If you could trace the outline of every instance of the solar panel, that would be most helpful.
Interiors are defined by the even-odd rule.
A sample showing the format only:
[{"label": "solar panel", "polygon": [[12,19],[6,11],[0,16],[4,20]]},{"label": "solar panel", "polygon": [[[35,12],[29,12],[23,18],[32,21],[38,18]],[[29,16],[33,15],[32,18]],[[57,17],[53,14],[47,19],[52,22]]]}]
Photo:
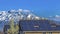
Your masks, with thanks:
[{"label": "solar panel", "polygon": [[46,30],[44,31],[49,30],[60,30],[60,26],[54,27],[56,28],[52,27],[51,28],[51,23],[50,25],[48,20],[43,21],[39,20],[28,20],[30,21],[26,20],[28,21],[22,21],[20,22],[22,30],[25,31],[38,31],[43,30],[41,31]]}]

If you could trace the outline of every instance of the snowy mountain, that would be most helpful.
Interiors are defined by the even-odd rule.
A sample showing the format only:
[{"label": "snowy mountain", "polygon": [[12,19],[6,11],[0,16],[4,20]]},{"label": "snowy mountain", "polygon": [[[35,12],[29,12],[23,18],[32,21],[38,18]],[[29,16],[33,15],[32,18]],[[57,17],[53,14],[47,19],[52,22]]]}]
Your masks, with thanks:
[{"label": "snowy mountain", "polygon": [[53,16],[49,16],[49,19],[57,21],[60,21],[60,15],[57,15]]},{"label": "snowy mountain", "polygon": [[[0,11],[0,21],[10,21],[11,18],[14,18],[14,22],[15,20],[16,22],[20,20],[26,20],[27,19],[28,20],[39,19],[37,20],[42,19],[46,19],[46,18],[42,17],[39,17],[33,14],[33,12],[32,14],[30,10],[29,10],[17,9],[19,10],[14,10],[4,11]],[[60,16],[58,15],[54,16],[49,16],[49,18],[47,18],[48,19],[57,21],[60,20]]]},{"label": "snowy mountain", "polygon": [[15,23],[16,22],[22,19],[25,20],[25,19],[29,20],[32,19],[30,20],[34,19],[38,19],[41,18],[37,16],[33,14],[32,14],[30,10],[26,10],[18,9],[19,10],[14,10],[4,11],[0,11],[0,21],[10,21],[10,19],[14,18]]}]

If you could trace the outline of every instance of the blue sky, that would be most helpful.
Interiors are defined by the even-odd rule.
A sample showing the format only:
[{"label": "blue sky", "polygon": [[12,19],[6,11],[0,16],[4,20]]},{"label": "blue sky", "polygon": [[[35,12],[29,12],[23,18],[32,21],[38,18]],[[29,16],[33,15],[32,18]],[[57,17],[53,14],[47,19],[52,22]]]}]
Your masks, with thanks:
[{"label": "blue sky", "polygon": [[20,8],[23,9],[33,10],[33,11],[36,15],[41,16],[47,17],[53,15],[51,16],[60,15],[59,11],[60,13],[60,0],[0,0],[0,10],[7,10],[16,9],[16,10]]},{"label": "blue sky", "polygon": [[[21,8],[19,9],[24,9],[33,10],[33,13],[39,16],[43,16],[46,17],[51,16],[60,15],[60,0],[0,0],[0,10],[6,10],[7,11],[13,9],[19,10],[17,9]],[[0,31],[2,28],[2,24],[0,24]]]}]

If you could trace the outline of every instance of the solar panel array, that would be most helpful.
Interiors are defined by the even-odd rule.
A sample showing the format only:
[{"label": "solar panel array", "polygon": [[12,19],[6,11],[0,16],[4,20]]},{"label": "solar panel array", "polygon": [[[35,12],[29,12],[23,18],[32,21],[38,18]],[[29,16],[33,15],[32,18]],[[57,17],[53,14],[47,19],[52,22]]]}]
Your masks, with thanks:
[{"label": "solar panel array", "polygon": [[[54,30],[52,31],[56,30],[54,31],[59,30],[60,32],[60,25],[58,26],[50,24],[48,20],[23,20],[19,22],[20,27],[22,31],[51,31]],[[52,22],[51,21],[51,23],[52,23]],[[52,28],[52,26],[53,26],[53,27]],[[57,27],[54,27],[55,26]]]}]

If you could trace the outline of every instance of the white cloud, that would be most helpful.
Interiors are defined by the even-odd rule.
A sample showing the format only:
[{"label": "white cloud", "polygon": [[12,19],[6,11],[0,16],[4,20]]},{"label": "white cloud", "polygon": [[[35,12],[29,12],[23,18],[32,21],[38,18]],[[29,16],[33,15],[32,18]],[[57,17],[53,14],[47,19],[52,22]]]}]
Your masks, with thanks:
[{"label": "white cloud", "polygon": [[57,18],[60,17],[59,15],[54,16]]}]

